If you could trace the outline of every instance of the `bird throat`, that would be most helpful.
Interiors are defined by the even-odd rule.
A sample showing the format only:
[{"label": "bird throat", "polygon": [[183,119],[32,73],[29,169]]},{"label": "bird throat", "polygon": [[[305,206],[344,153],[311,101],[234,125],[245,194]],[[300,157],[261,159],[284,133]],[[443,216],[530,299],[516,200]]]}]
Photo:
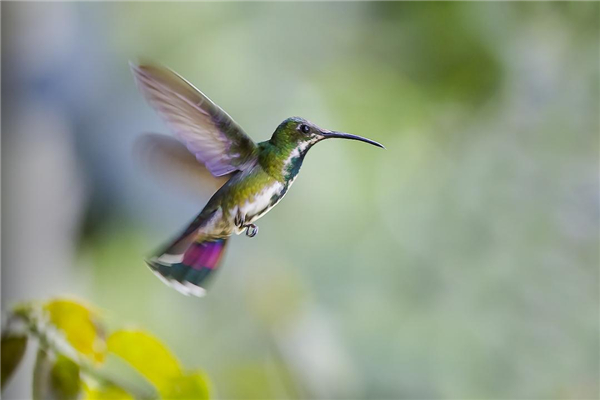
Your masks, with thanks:
[{"label": "bird throat", "polygon": [[302,163],[307,152],[317,140],[312,141],[307,141],[299,143],[294,146],[275,146],[267,142],[260,143],[262,148],[263,143],[268,143],[261,150],[261,155],[259,158],[261,165],[268,173],[280,182],[288,182],[293,180],[300,170]]}]

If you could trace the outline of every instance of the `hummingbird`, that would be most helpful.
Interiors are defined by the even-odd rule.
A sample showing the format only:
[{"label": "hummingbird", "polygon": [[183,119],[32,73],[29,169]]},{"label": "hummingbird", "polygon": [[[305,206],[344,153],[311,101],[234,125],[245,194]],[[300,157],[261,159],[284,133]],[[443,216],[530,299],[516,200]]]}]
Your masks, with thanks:
[{"label": "hummingbird", "polygon": [[334,138],[357,140],[382,148],[380,143],[357,135],[324,129],[304,118],[290,117],[279,124],[269,140],[258,143],[254,142],[232,118],[199,90],[175,72],[165,67],[149,64],[130,64],[137,86],[147,101],[165,121],[177,138],[213,176],[227,180],[213,195],[203,209],[177,237],[153,256],[145,260],[150,269],[168,285],[186,295],[205,296],[207,279],[220,265],[228,239],[234,234],[245,233],[249,237],[253,237],[259,232],[255,222],[280,202],[296,179],[308,150],[322,140]]}]

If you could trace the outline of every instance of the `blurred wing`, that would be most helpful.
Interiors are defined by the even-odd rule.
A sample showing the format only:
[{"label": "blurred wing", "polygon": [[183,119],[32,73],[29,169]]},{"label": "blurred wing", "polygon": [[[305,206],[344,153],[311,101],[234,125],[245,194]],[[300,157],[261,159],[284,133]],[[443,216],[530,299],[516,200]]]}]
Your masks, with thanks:
[{"label": "blurred wing", "polygon": [[145,133],[135,140],[133,148],[133,158],[141,169],[146,172],[173,187],[192,194],[196,197],[201,198],[209,192],[214,192],[219,188],[229,179],[230,175],[215,177],[202,165],[198,163],[196,159],[181,142],[171,136],[153,133]]},{"label": "blurred wing", "polygon": [[243,168],[248,164],[255,160],[256,144],[252,141],[232,118],[202,93],[183,78],[167,68],[149,65],[132,65],[131,67],[139,89],[152,107],[156,109],[174,131],[176,135],[206,168],[215,176],[221,176]]}]

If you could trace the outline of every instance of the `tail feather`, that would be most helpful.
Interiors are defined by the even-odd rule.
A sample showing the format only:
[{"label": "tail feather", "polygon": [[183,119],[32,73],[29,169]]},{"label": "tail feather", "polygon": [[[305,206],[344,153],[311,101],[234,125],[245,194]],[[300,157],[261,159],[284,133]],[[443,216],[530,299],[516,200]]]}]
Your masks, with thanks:
[{"label": "tail feather", "polygon": [[[212,238],[199,241],[192,241],[182,254],[172,254],[169,250],[161,255],[145,261],[155,274],[168,285],[186,295],[203,296],[206,291],[205,287],[207,279],[213,271],[217,269],[222,259],[228,238]],[[179,248],[181,247],[181,240],[176,242]],[[171,251],[174,246],[170,246]]]}]

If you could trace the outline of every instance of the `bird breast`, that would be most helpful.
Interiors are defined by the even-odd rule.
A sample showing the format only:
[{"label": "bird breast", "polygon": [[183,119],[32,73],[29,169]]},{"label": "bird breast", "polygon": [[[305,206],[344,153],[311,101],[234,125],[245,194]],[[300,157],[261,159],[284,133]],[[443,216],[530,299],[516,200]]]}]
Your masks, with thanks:
[{"label": "bird breast", "polygon": [[281,182],[275,181],[270,185],[263,188],[251,198],[242,203],[239,208],[239,211],[244,218],[246,223],[251,223],[264,214],[272,207],[274,206],[281,194],[285,186]]}]

